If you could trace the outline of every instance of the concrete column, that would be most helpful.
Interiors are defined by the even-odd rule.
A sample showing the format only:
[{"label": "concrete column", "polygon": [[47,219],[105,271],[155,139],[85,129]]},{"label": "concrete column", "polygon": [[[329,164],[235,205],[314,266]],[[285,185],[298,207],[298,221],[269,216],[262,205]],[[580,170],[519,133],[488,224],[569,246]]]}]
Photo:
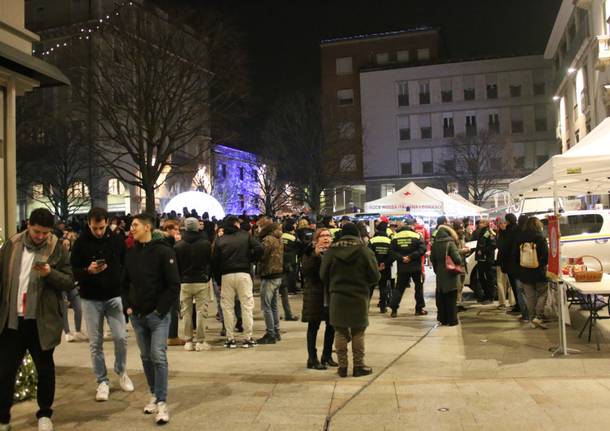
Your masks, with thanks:
[{"label": "concrete column", "polygon": [[16,233],[17,224],[16,217],[16,205],[17,201],[16,180],[16,98],[17,94],[15,78],[9,78],[6,90],[6,138],[4,160],[4,166],[5,182],[4,193],[5,205],[4,209],[5,213],[5,225],[3,228],[7,239]]}]

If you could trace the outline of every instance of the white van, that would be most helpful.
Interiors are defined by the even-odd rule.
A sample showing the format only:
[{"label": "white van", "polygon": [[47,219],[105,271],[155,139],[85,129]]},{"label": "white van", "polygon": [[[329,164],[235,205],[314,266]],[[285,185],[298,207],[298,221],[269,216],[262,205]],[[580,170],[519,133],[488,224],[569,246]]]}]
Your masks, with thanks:
[{"label": "white van", "polygon": [[[610,272],[610,210],[580,210],[578,211],[567,211],[560,214],[560,230],[561,234],[560,247],[562,257],[579,257],[585,255],[591,255],[597,257],[602,263],[604,272]],[[473,252],[467,259],[469,273],[466,277],[465,285],[470,287],[470,275],[476,264]],[[585,259],[585,263],[592,269],[598,269],[598,263],[592,259]],[[535,215],[540,218],[545,228],[545,236],[548,223],[547,218],[549,214]],[[471,242],[466,245],[471,248],[476,248],[476,242]]]}]

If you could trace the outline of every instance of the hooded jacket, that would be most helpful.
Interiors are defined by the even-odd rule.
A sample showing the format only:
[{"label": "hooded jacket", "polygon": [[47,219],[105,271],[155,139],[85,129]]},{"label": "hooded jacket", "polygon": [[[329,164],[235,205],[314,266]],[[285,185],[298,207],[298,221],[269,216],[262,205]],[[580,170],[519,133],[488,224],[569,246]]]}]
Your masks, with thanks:
[{"label": "hooded jacket", "polygon": [[206,234],[202,232],[190,231],[185,231],[182,236],[182,239],[176,243],[174,247],[177,259],[181,283],[207,283],[210,279],[211,251],[211,245]]},{"label": "hooded jacket", "polygon": [[[120,284],[126,249],[124,238],[112,232],[110,228],[107,228],[102,238],[95,237],[87,225],[74,243],[70,258],[74,276],[80,287],[80,295],[83,299],[101,301],[106,301],[121,296]],[[105,259],[107,266],[105,270],[97,274],[90,274],[87,270],[90,264],[97,259]]]},{"label": "hooded jacket", "polygon": [[174,250],[163,236],[155,231],[151,241],[147,243],[140,243],[136,241],[133,247],[127,251],[121,281],[122,296],[125,309],[131,308],[135,314],[145,315],[155,312],[164,316],[169,310],[171,306],[178,298],[180,289],[180,278]]},{"label": "hooded jacket", "polygon": [[455,264],[462,264],[462,258],[458,249],[459,239],[457,233],[450,226],[441,225],[438,230],[433,244],[432,244],[430,257],[436,276],[436,287],[443,293],[447,293],[458,289],[460,282],[460,278],[459,274],[455,274],[447,271],[445,265],[445,256],[449,255]]},{"label": "hooded jacket", "polygon": [[[512,252],[512,259],[516,269],[515,275],[518,280],[526,284],[542,283],[547,281],[546,272],[547,272],[548,258],[549,251],[547,241],[541,232],[528,230],[524,230],[519,232],[514,244]],[[520,246],[525,243],[535,243],[539,265],[538,268],[525,268],[520,265]]]},{"label": "hooded jacket", "polygon": [[216,239],[212,256],[212,264],[216,281],[220,282],[222,275],[233,273],[250,273],[250,267],[252,263],[258,261],[262,253],[262,246],[258,241],[249,235],[249,233],[234,226],[229,225],[224,228],[224,235]]},{"label": "hooded jacket", "polygon": [[266,279],[270,279],[281,278],[283,274],[284,262],[284,245],[282,241],[282,231],[281,226],[277,223],[271,223],[261,229],[259,236],[262,247],[262,256],[260,262],[260,277]]},{"label": "hooded jacket", "polygon": [[369,297],[371,287],[377,284],[380,278],[376,259],[373,251],[366,247],[360,238],[350,235],[343,235],[340,239],[335,241],[330,249],[326,251],[322,259],[320,270],[320,277],[328,287],[330,295],[329,312],[331,325],[341,328],[363,328],[368,326],[368,319]]}]

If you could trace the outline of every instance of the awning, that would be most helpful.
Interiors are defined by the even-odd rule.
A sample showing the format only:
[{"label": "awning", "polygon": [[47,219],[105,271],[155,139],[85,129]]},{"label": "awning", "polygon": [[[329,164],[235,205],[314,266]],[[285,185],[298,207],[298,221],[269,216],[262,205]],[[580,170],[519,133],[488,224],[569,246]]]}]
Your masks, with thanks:
[{"label": "awning", "polygon": [[0,42],[0,66],[16,72],[40,82],[40,87],[46,87],[64,85],[70,85],[70,80],[56,67],[40,59],[27,54],[7,44]]}]

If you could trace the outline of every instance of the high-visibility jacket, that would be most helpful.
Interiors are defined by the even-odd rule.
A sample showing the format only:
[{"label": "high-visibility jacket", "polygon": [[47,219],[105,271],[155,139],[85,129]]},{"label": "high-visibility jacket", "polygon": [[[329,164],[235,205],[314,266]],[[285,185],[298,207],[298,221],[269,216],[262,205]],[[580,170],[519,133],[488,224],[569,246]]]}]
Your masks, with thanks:
[{"label": "high-visibility jacket", "polygon": [[[421,272],[421,258],[426,252],[426,247],[421,235],[415,232],[409,227],[405,226],[398,231],[391,240],[390,250],[392,258],[398,262],[398,273],[408,273]],[[410,259],[409,263],[404,263],[402,258],[409,255]]]},{"label": "high-visibility jacket", "polygon": [[378,232],[374,237],[370,239],[368,246],[375,254],[376,259],[378,264],[385,263],[385,268],[384,272],[389,273],[391,269],[392,259],[390,252],[391,240],[384,234]]}]

